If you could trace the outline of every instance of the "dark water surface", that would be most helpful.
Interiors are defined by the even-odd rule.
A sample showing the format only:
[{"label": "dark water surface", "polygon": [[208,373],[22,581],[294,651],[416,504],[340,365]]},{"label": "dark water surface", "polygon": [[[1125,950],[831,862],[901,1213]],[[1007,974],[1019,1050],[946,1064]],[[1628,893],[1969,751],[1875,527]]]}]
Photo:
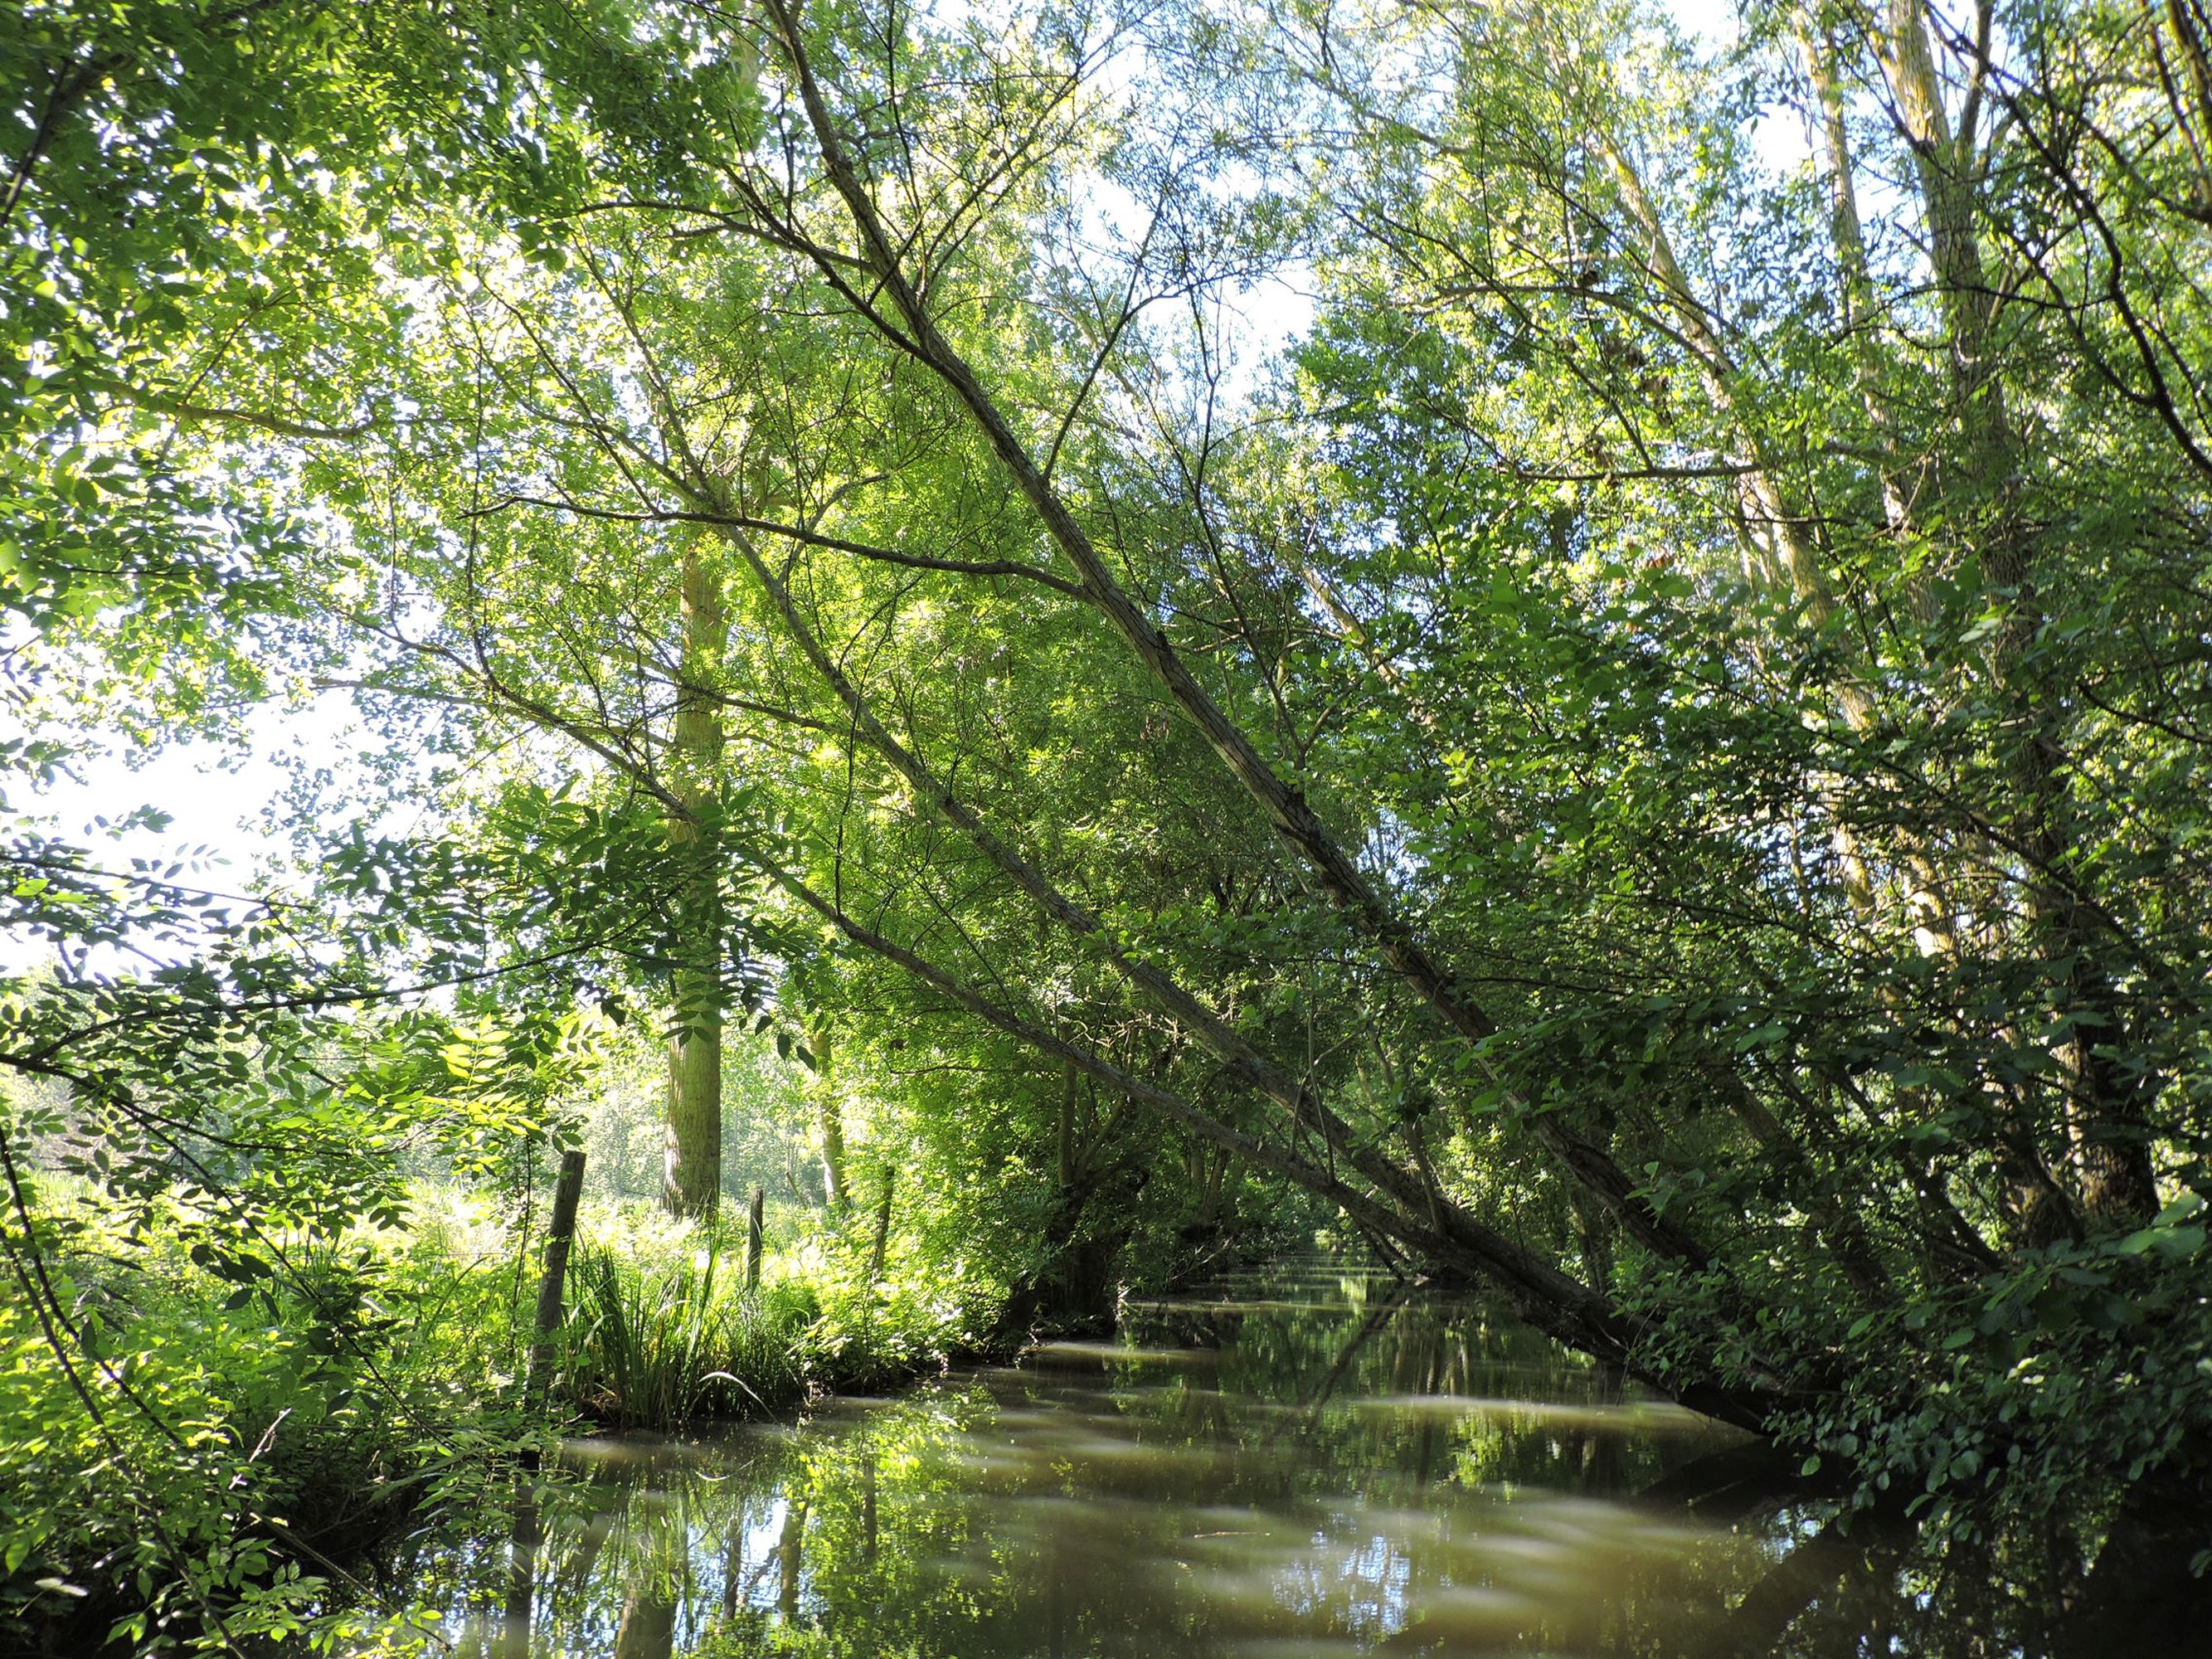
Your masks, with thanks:
[{"label": "dark water surface", "polygon": [[540,1545],[518,1549],[504,1527],[463,1545],[422,1542],[398,1566],[402,1589],[447,1608],[445,1636],[477,1656],[792,1655],[882,1659],[1190,1656],[1284,1659],[1361,1655],[1791,1656],[2113,1654],[2203,1650],[2128,1633],[2157,1597],[2133,1592],[2084,1626],[2082,1604],[2099,1586],[2039,1544],[1953,1553],[1940,1569],[1909,1540],[1863,1525],[1839,1536],[1829,1503],[1791,1486],[1745,1437],[1643,1395],[1480,1304],[1412,1296],[1356,1272],[1308,1267],[1216,1294],[1129,1307],[1114,1341],[1050,1345],[1015,1367],[957,1373],[890,1400],[838,1400],[795,1425],[744,1427],[701,1440],[589,1439],[569,1447],[573,1490],[542,1519]]}]

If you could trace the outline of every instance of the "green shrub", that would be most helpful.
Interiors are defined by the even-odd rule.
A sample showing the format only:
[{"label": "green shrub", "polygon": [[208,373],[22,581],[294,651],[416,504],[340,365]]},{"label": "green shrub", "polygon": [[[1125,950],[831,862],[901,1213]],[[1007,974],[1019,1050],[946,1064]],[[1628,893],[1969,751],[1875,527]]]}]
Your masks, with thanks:
[{"label": "green shrub", "polygon": [[161,1227],[127,1238],[66,1201],[52,1200],[53,1237],[41,1237],[42,1267],[68,1325],[50,1329],[13,1282],[0,1300],[0,1647],[36,1644],[54,1626],[72,1651],[115,1634],[142,1648],[196,1639],[211,1632],[292,1638],[329,1596],[325,1564],[425,1508],[467,1503],[505,1474],[532,1429],[514,1409],[501,1365],[514,1351],[510,1277],[450,1252],[436,1231],[264,1239],[270,1271],[243,1285],[200,1265],[183,1231]]}]

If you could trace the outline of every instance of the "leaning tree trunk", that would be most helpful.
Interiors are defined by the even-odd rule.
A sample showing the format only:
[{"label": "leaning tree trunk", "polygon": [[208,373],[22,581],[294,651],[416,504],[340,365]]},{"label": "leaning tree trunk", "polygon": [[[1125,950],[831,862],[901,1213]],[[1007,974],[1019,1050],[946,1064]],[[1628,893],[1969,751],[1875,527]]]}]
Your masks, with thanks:
[{"label": "leaning tree trunk", "polygon": [[711,1213],[719,1197],[721,1173],[722,939],[724,924],[715,803],[725,737],[710,681],[721,653],[726,620],[719,580],[695,547],[686,547],[682,568],[683,657],[674,732],[675,793],[681,807],[670,816],[669,834],[681,867],[674,980],[674,1023],[669,1043],[669,1077],[663,1205],[672,1214],[690,1217]]},{"label": "leaning tree trunk", "polygon": [[1954,132],[1917,0],[1890,0],[1880,46],[1896,118],[1912,154],[1941,310],[1960,444],[1952,516],[1975,525],[1982,581],[2008,615],[1990,644],[1990,671],[2014,708],[2008,764],[2020,800],[2017,839],[2029,862],[2024,885],[2035,945],[2053,969],[2053,987],[2074,1032],[2057,1052],[2082,1207],[2092,1219],[2118,1225],[2146,1220],[2158,1208],[2154,1176],[2139,1095],[2111,1052],[2128,1030],[2118,994],[2101,965],[2097,926],[2068,867],[2070,855],[2063,702],[2056,689],[2040,684],[2024,660],[2044,622],[2030,526],[2017,499],[2021,459],[1994,350],[1994,290],[1984,266],[1976,216],[1976,133],[1971,112]]},{"label": "leaning tree trunk", "polygon": [[[793,9],[782,0],[769,0],[769,15],[807,115],[827,177],[847,206],[856,240],[895,322],[871,310],[911,356],[955,394],[1079,580],[1068,588],[1105,619],[1187,716],[1285,841],[1313,870],[1324,893],[1366,938],[1387,967],[1437,1012],[1455,1036],[1477,1046],[1498,1029],[1488,1013],[1437,957],[1419,929],[1360,868],[1296,786],[1277,773],[1245,732],[1201,686],[1176,648],[1114,572],[999,404],[983,387],[971,366],[939,331],[909,274],[903,249],[888,230],[854,165],[815,75]],[[1624,1231],[1658,1256],[1701,1270],[1711,1266],[1711,1250],[1676,1218],[1659,1213],[1634,1176],[1551,1115],[1529,1112],[1528,1132],[1547,1153],[1619,1217]],[[1490,1064],[1479,1046],[1474,1051],[1479,1066]],[[830,268],[842,283],[846,274],[831,261]],[[871,733],[871,742],[888,754],[885,742]],[[1126,973],[1125,957],[1109,958]],[[1092,918],[1080,931],[1097,933]],[[699,491],[711,503],[716,490]]]}]

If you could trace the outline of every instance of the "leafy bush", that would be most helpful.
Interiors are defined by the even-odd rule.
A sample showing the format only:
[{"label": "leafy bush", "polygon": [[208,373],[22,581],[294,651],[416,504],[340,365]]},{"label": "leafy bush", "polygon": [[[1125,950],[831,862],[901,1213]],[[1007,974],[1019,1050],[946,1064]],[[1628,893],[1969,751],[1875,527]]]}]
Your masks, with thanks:
[{"label": "leafy bush", "polygon": [[820,1311],[805,1334],[810,1371],[826,1387],[850,1390],[875,1389],[902,1382],[972,1349],[989,1328],[988,1315],[1003,1297],[1003,1288],[992,1284],[945,1280],[941,1263],[932,1273],[917,1262],[878,1280],[859,1262],[824,1267],[814,1280]]},{"label": "leafy bush", "polygon": [[200,1262],[179,1231],[155,1229],[129,1238],[106,1225],[61,1182],[50,1181],[40,1253],[53,1306],[69,1312],[70,1329],[51,1330],[26,1297],[0,1299],[0,1644],[59,1628],[72,1646],[117,1637],[140,1646],[216,1637],[297,1636],[329,1598],[328,1563],[425,1507],[471,1501],[537,1431],[515,1411],[501,1364],[515,1352],[511,1278],[451,1248],[444,1230],[267,1240],[270,1273],[243,1285]]}]

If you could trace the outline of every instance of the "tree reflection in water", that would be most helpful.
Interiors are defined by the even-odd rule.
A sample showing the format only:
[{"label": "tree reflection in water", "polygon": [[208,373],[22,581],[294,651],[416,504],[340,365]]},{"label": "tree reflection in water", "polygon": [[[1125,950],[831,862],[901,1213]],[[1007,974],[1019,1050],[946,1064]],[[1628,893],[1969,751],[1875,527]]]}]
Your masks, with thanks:
[{"label": "tree reflection in water", "polygon": [[1262,1292],[1128,1308],[1115,1343],[1048,1345],[1017,1368],[956,1375],[892,1401],[836,1401],[796,1427],[747,1428],[702,1443],[603,1439],[574,1443],[543,1516],[525,1512],[507,1535],[427,1554],[414,1567],[418,1591],[453,1609],[464,1649],[487,1655],[930,1659],[1434,1655],[1526,1652],[1680,1658],[2112,1654],[2126,1618],[2195,1629],[2202,1598],[2097,1583],[2069,1529],[1939,1553],[1890,1528],[1837,1526],[1831,1505],[1789,1485],[1758,1447],[1677,1408],[1655,1402],[1481,1305],[1410,1296],[1353,1273],[1273,1279]]}]

